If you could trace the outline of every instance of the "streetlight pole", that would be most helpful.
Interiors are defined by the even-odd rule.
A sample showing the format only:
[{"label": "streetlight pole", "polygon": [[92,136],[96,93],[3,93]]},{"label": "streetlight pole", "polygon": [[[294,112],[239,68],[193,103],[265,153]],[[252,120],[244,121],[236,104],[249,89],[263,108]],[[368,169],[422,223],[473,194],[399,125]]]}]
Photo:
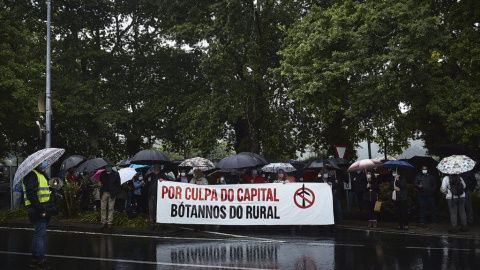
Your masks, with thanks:
[{"label": "streetlight pole", "polygon": [[[46,54],[46,125],[45,123],[46,129],[45,133],[46,137],[45,148],[51,148],[51,71],[50,67],[51,63],[51,43],[50,45],[51,39],[50,27],[51,15],[51,0],[46,0],[47,8],[47,35],[46,39],[47,43]],[[47,173],[50,178],[51,172],[49,168]]]}]

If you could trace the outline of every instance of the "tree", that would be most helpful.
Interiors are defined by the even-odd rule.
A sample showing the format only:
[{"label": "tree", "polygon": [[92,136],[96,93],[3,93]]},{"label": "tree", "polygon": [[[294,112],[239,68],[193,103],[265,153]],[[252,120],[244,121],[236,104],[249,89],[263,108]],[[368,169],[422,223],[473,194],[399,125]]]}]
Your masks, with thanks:
[{"label": "tree", "polygon": [[43,146],[39,136],[39,131],[35,122],[40,119],[37,107],[38,91],[42,84],[44,65],[44,58],[37,45],[38,35],[28,26],[36,26],[35,21],[28,18],[28,14],[23,13],[21,9],[7,2],[2,2],[0,10],[0,93],[1,98],[0,103],[1,110],[0,115],[0,156],[5,156],[9,154],[16,156],[24,156],[28,153],[34,152]]},{"label": "tree", "polygon": [[343,1],[322,7],[314,6],[311,13],[289,29],[284,48],[280,53],[283,58],[279,71],[291,84],[290,97],[309,113],[305,121],[318,122],[318,140],[314,140],[316,145],[332,146],[337,138],[347,141],[349,146],[365,139],[366,129],[371,129],[381,145],[388,142],[392,151],[397,152],[408,145],[408,138],[412,136],[404,114],[399,107],[412,99],[411,94],[424,90],[423,80],[417,76],[430,57],[430,50],[435,49],[435,42],[438,38],[439,19],[431,14],[429,7],[426,3],[404,0],[406,1]]}]

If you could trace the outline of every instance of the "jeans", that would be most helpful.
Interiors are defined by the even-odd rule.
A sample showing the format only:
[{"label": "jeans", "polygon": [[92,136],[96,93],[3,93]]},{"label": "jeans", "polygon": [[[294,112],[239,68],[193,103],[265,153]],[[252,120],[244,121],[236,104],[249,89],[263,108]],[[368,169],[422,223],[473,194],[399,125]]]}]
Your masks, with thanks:
[{"label": "jeans", "polygon": [[342,222],[343,218],[342,216],[341,201],[340,197],[334,196],[333,197],[333,203],[334,213],[335,221],[340,222]]},{"label": "jeans", "polygon": [[46,228],[48,223],[46,219],[41,218],[37,220],[34,224],[34,234],[32,242],[32,246],[31,250],[33,257],[39,261],[42,261],[44,258],[44,240],[46,233]]},{"label": "jeans", "polygon": [[419,199],[420,215],[419,213],[420,222],[423,223],[425,222],[425,218],[426,208],[429,208],[431,212],[432,218],[432,222],[437,222],[436,210],[435,203],[435,197],[431,196],[432,197],[426,196],[419,196],[418,199]]},{"label": "jeans", "polygon": [[350,190],[348,194],[349,196],[349,200],[350,206],[358,206],[358,204],[357,193],[351,191]]},{"label": "jeans", "polygon": [[[101,197],[101,223],[104,224],[113,224],[113,220],[115,201],[115,197],[113,198],[110,197],[110,193],[108,192],[103,192],[102,196]],[[108,219],[107,216],[107,205],[108,207]]]},{"label": "jeans", "polygon": [[460,216],[460,222],[463,229],[466,229],[467,223],[466,219],[465,206],[465,198],[455,198],[451,199],[447,199],[448,207],[449,205],[451,224],[451,229],[456,232],[457,226],[457,216]]}]

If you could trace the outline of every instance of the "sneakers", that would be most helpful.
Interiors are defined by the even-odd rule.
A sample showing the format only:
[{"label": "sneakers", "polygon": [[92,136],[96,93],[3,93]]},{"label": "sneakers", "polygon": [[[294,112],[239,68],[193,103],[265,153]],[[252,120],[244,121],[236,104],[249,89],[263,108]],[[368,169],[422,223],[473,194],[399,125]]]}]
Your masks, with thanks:
[{"label": "sneakers", "polygon": [[45,261],[45,259],[43,260],[42,261],[38,263],[37,268],[37,269],[44,270],[50,270],[51,268],[50,264],[49,263]]},{"label": "sneakers", "polygon": [[408,226],[404,226],[404,230],[407,231],[409,230],[409,227]]},{"label": "sneakers", "polygon": [[[403,227],[401,226],[397,226],[396,230],[403,230]],[[408,228],[408,227],[407,226],[407,228]]]},{"label": "sneakers", "polygon": [[102,224],[100,229],[102,230],[106,228],[107,224]]},{"label": "sneakers", "polygon": [[457,230],[450,229],[449,228],[448,233],[452,234],[456,234],[457,232]]}]

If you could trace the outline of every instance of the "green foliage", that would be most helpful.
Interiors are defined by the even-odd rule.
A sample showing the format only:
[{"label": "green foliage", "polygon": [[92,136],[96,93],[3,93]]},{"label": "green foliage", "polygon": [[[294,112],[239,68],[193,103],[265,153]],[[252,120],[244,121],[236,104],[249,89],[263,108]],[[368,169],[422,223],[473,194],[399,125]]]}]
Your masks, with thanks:
[{"label": "green foliage", "polygon": [[25,207],[19,207],[16,209],[11,209],[3,211],[0,212],[0,221],[5,221],[13,219],[24,218],[28,217],[27,211],[26,211]]},{"label": "green foliage", "polygon": [[[381,213],[380,211],[379,215],[381,220],[396,220],[395,210],[394,203],[392,199],[392,192],[390,189],[390,183],[380,183],[380,190],[379,199],[382,203]],[[419,210],[418,195],[418,191],[413,184],[407,184],[407,211],[409,220],[418,220]]]},{"label": "green foliage", "polygon": [[76,182],[66,182],[62,188],[58,192],[59,196],[57,196],[57,207],[60,214],[66,217],[77,217],[80,213],[81,208],[80,193],[80,185]]}]

